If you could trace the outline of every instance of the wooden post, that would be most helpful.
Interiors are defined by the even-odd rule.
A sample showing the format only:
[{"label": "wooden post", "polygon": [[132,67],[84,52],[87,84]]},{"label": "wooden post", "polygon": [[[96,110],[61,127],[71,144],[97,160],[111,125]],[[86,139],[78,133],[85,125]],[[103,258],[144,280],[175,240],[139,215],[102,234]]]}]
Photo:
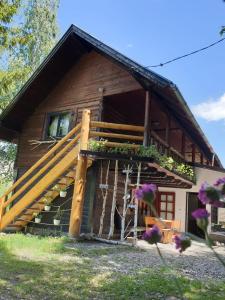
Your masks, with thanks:
[{"label": "wooden post", "polygon": [[[138,217],[138,201],[135,197],[135,204],[134,221],[134,242],[136,245],[137,241],[137,233]],[[138,189],[140,186],[140,180],[142,164],[140,163],[139,162],[138,168],[137,181],[136,185],[136,189]]]},{"label": "wooden post", "polygon": [[204,162],[204,157],[202,153],[200,155],[200,162],[203,166]]},{"label": "wooden post", "polygon": [[186,143],[185,134],[183,131],[182,133],[181,148],[181,152],[185,159],[185,155]]},{"label": "wooden post", "polygon": [[2,218],[3,214],[3,210],[5,199],[5,197],[2,197],[0,200],[0,229],[1,227]]},{"label": "wooden post", "polygon": [[149,142],[149,133],[150,125],[149,116],[150,104],[150,100],[149,91],[146,91],[145,105],[145,109],[144,126],[144,139],[143,144],[144,146],[148,146]]},{"label": "wooden post", "polygon": [[195,159],[196,149],[195,144],[192,144],[192,163],[195,163]]},{"label": "wooden post", "polygon": [[115,161],[115,166],[114,183],[113,191],[112,204],[111,210],[110,223],[110,227],[108,237],[109,240],[113,235],[114,231],[114,220],[116,205],[117,198],[118,182],[118,160]]},{"label": "wooden post", "polygon": [[[78,154],[78,159],[76,167],[76,171],[73,196],[71,212],[70,219],[69,232],[69,236],[74,237],[78,237],[80,233],[80,228],[82,220],[83,206],[84,201],[85,185],[86,181],[87,163],[87,158],[83,157]],[[84,110],[82,115],[81,128],[80,139],[79,150],[88,150],[88,143],[90,127],[90,110]]]}]

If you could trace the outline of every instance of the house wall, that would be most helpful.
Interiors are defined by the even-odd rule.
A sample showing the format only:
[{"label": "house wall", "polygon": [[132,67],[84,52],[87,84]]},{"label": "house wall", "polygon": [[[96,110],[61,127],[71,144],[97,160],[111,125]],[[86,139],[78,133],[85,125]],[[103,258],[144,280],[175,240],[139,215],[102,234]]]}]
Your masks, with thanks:
[{"label": "house wall", "polygon": [[16,168],[25,168],[29,167],[43,155],[47,150],[47,145],[42,145],[35,149],[30,144],[29,140],[42,140],[44,137],[44,129],[47,113],[61,111],[71,111],[73,115],[72,126],[81,120],[82,110],[85,109],[90,109],[92,113],[92,120],[96,120],[100,117],[101,109],[102,91],[99,89],[104,89],[104,96],[112,95],[130,91],[142,88],[133,78],[130,74],[108,59],[94,51],[91,52],[82,56],[81,58],[68,72],[36,109],[34,113],[27,119],[23,126],[18,145],[18,152],[16,164]]},{"label": "house wall", "polygon": [[[211,169],[202,168],[196,167],[195,170],[196,172],[197,184],[195,185],[190,189],[168,188],[164,188],[160,187],[158,191],[171,191],[175,192],[175,219],[177,219],[181,220],[182,224],[181,225],[182,229],[180,230],[185,231],[187,219],[186,221],[186,217],[187,194],[189,192],[198,193],[202,183],[204,182],[208,182],[209,184],[213,184],[217,179],[225,176],[225,172],[211,170]],[[219,208],[218,211],[218,221],[225,221],[225,209],[223,208]],[[207,205],[207,210],[211,212],[211,206]]]}]

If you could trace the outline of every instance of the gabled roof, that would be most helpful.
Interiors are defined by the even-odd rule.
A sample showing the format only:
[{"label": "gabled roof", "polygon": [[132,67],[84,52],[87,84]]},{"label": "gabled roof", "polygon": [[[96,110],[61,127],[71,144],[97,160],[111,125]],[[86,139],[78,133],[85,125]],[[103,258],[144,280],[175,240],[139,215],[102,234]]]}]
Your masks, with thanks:
[{"label": "gabled roof", "polygon": [[[72,24],[67,31],[40,66],[32,75],[0,117],[0,139],[13,140],[21,128],[24,121],[34,110],[37,106],[60,79],[79,58],[85,53],[89,52],[93,49],[115,62],[125,69],[142,85],[144,89],[151,89],[160,96],[164,105],[168,108],[179,121],[182,120],[182,125],[190,134],[194,140],[198,142],[202,150],[204,151],[208,158],[215,153],[198,124],[179,90],[173,82],[146,68],[118,52]],[[216,160],[219,166],[223,166],[217,156]]]}]

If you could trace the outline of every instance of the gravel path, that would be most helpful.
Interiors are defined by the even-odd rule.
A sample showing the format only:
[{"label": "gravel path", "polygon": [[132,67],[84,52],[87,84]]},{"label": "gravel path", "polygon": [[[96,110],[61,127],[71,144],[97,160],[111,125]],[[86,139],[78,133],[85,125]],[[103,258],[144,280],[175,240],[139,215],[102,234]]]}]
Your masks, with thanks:
[{"label": "gravel path", "polygon": [[[94,250],[98,254],[98,250],[100,255],[96,255],[91,258],[94,268],[98,272],[117,272],[125,274],[134,274],[144,268],[160,268],[162,265],[157,253],[154,245],[150,245],[144,241],[138,241],[138,249],[131,247],[128,249],[123,246],[118,246],[95,242],[89,243],[80,243],[72,245],[75,248],[84,249],[85,251]],[[174,245],[166,244],[158,244],[161,250],[168,263],[177,270],[190,278],[194,278],[203,280],[206,279],[219,279],[217,280],[225,279],[225,270],[221,264],[214,256],[211,250],[201,243],[193,242],[191,247],[186,250],[181,256],[178,251],[174,249]],[[225,260],[225,246],[216,246],[215,249]],[[102,251],[106,250],[105,255]]]}]

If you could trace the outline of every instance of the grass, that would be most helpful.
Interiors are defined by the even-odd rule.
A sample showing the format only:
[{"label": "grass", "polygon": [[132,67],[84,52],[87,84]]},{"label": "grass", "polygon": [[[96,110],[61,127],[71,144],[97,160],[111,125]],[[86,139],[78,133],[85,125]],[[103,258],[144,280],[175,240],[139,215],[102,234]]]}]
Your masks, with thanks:
[{"label": "grass", "polygon": [[[176,287],[173,279],[166,269],[137,270],[137,273],[132,275],[126,275],[115,272],[110,272],[107,268],[97,269],[92,267],[97,264],[100,257],[104,256],[107,262],[107,255],[112,255],[114,252],[137,251],[130,248],[119,247],[115,247],[107,249],[98,249],[84,250],[80,249],[70,250],[65,247],[69,240],[65,238],[41,238],[34,236],[25,236],[20,234],[0,236],[0,299],[8,300],[19,299],[27,299],[31,300],[36,299],[106,299],[166,299],[167,296],[178,296]],[[183,294],[187,299],[196,300],[201,300],[224,299],[225,291],[225,286],[224,282],[202,282],[195,280],[191,280],[177,274],[177,278],[181,285]]]}]

